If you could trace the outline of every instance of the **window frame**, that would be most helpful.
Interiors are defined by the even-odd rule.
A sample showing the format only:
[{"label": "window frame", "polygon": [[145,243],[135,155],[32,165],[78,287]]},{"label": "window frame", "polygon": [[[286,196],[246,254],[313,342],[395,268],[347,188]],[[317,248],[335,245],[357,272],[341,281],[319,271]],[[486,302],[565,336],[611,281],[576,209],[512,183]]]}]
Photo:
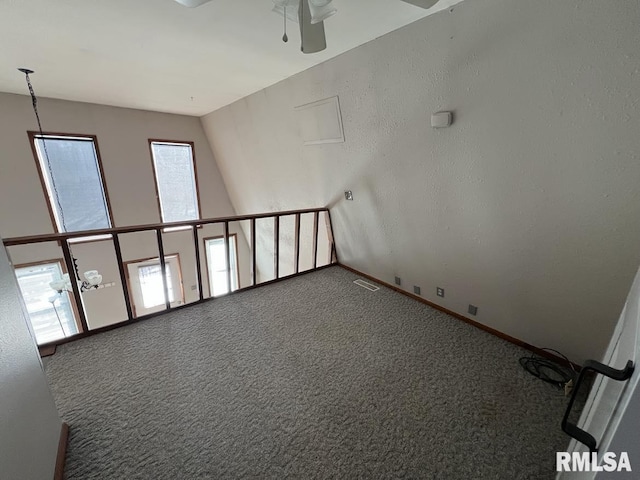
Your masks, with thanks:
[{"label": "window frame", "polygon": [[148,144],[153,175],[154,185],[160,223],[166,223],[163,218],[162,208],[159,191],[158,178],[154,157],[153,146],[154,143],[174,145],[189,145],[191,148],[191,153],[193,168],[194,179],[198,218],[196,220],[202,219],[201,202],[197,168],[197,164],[195,150],[195,143],[192,141],[185,141],[150,138],[148,140]]},{"label": "window frame", "polygon": [[[54,233],[77,233],[75,232],[63,232],[59,229],[54,210],[54,206],[51,203],[51,198],[54,194],[49,192],[43,171],[42,170],[43,166],[39,158],[35,142],[36,138],[43,136],[48,137],[66,138],[73,139],[91,139],[95,150],[98,169],[99,174],[105,199],[108,217],[110,224],[109,228],[114,228],[114,223],[111,204],[104,172],[98,141],[96,135],[52,132],[42,132],[42,136],[39,131],[27,131],[29,141],[39,177],[43,193],[50,217]],[[46,162],[45,158],[42,162]]]},{"label": "window frame", "polygon": [[235,261],[236,269],[236,278],[237,290],[232,290],[230,285],[227,293],[214,297],[213,286],[211,281],[209,252],[207,246],[207,241],[213,240],[224,239],[226,235],[219,235],[202,238],[206,264],[206,272],[210,298],[218,298],[222,296],[227,295],[241,289],[240,279],[240,275],[238,247],[238,234],[234,232],[235,233],[229,233],[229,238],[234,237],[235,254],[236,262]]},{"label": "window frame", "polygon": [[[68,292],[68,296],[74,321],[76,325],[77,333],[74,335],[66,336],[59,340],[54,341],[41,344],[38,344],[38,347],[46,346],[53,343],[57,343],[73,337],[80,334],[85,333],[85,331],[80,321],[80,317],[75,298],[72,292]],[[63,275],[69,273],[66,266],[66,263],[63,258],[55,258],[55,259],[35,261],[13,265],[14,273],[18,282],[16,270],[20,268],[28,268],[51,264],[59,264]],[[73,282],[74,277],[70,278]],[[53,296],[54,290],[51,290]],[[32,324],[30,328],[34,328]],[[29,320],[31,322],[30,317]]]}]

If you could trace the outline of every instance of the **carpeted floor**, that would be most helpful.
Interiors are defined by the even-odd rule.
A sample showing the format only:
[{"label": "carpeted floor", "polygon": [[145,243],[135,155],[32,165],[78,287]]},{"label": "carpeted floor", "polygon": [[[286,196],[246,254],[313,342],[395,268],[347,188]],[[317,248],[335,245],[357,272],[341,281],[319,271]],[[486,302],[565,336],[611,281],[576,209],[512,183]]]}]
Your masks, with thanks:
[{"label": "carpeted floor", "polygon": [[556,451],[565,449],[569,439],[559,429],[566,400],[558,390],[526,374],[517,363],[524,350],[388,289],[370,292],[352,283],[357,277],[339,267],[332,268],[216,300],[62,346],[45,365],[61,415],[71,427],[66,469],[66,479],[172,479],[301,478],[554,479]]}]

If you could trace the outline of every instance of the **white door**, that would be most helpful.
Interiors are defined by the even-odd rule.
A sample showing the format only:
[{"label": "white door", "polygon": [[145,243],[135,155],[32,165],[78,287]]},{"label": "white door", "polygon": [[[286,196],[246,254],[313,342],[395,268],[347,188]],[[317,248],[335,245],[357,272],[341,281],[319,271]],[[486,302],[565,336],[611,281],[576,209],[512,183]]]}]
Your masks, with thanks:
[{"label": "white door", "polygon": [[[594,436],[597,443],[599,462],[604,453],[609,451],[618,454],[627,450],[634,472],[627,477],[623,471],[613,474],[616,478],[638,478],[637,473],[640,469],[640,408],[632,406],[640,403],[640,370],[637,365],[640,349],[640,269],[637,274],[607,350],[601,362],[615,369],[623,369],[629,360],[634,362],[635,369],[630,379],[626,381],[616,381],[600,375],[597,376],[577,426]],[[559,473],[557,479],[595,479],[606,478],[612,473],[578,472],[566,473]],[[589,452],[588,448],[573,439],[569,445],[568,452]],[[622,441],[629,436],[636,439],[634,443]]]},{"label": "white door", "polygon": [[[153,313],[166,309],[165,302],[165,295],[160,263],[158,258],[127,262],[127,269],[131,298],[135,311],[136,317]],[[168,287],[169,299],[171,306],[177,306],[184,303],[180,264],[178,255],[165,256],[165,268]]]},{"label": "white door", "polygon": [[[217,296],[229,293],[229,290],[234,291],[238,289],[237,249],[236,238],[236,233],[229,235],[229,260],[230,265],[227,269],[227,261],[225,243],[223,237],[217,237],[205,239],[206,254],[208,270],[209,287],[211,296]],[[228,277],[232,281],[229,289]]]}]

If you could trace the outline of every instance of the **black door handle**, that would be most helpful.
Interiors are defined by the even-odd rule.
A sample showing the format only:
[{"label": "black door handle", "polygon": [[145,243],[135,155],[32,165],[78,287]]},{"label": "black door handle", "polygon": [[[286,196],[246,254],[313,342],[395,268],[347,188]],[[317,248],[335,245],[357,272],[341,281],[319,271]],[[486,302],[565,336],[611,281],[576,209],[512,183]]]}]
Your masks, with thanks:
[{"label": "black door handle", "polygon": [[623,381],[628,380],[633,373],[634,368],[632,360],[627,361],[627,365],[622,370],[618,370],[602,363],[591,360],[587,360],[583,366],[575,386],[571,395],[567,409],[562,420],[562,429],[566,434],[584,444],[588,447],[591,452],[598,452],[596,439],[588,432],[569,422],[569,414],[578,394],[578,390],[588,370],[604,375],[614,380]]},{"label": "black door handle", "polygon": [[584,364],[573,389],[571,397],[562,422],[562,430],[570,436],[588,447],[591,452],[597,452],[597,440],[590,434],[576,425],[568,422],[569,415],[574,403],[580,386],[588,370],[590,370],[618,381],[625,381],[629,379],[633,373],[634,369],[634,363],[630,359],[623,370],[618,370],[601,363],[594,360],[587,360]]}]

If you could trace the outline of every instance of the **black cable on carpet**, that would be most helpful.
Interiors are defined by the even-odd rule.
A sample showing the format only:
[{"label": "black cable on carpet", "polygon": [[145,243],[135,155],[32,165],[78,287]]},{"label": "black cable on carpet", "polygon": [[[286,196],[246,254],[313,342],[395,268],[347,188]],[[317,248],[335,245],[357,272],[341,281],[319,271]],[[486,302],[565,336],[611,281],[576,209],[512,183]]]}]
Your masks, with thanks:
[{"label": "black cable on carpet", "polygon": [[533,355],[529,357],[522,357],[518,360],[521,365],[527,372],[543,381],[551,384],[560,389],[564,388],[573,380],[575,384],[577,374],[572,364],[566,356],[556,350],[548,348],[542,348],[542,350],[553,352],[565,359],[571,368],[566,368],[551,360]]}]

